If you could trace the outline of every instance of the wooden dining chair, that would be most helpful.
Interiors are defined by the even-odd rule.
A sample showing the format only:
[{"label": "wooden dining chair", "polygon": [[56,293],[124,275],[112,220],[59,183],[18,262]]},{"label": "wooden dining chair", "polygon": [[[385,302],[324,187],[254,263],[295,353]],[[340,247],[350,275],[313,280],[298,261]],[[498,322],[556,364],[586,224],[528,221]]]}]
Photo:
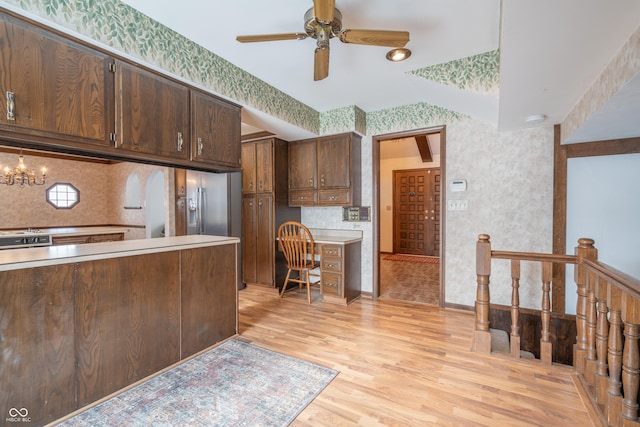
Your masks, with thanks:
[{"label": "wooden dining chair", "polygon": [[[320,266],[320,262],[315,260],[315,246],[312,234],[307,227],[300,223],[295,221],[289,221],[280,225],[277,235],[280,250],[284,253],[288,270],[280,295],[281,299],[283,297],[289,282],[295,282],[299,283],[299,288],[306,284],[307,290],[308,302],[311,303],[311,285],[310,276],[320,277],[320,275],[311,272]],[[291,278],[292,271],[297,271],[297,277]],[[318,283],[318,281],[312,283]]]}]

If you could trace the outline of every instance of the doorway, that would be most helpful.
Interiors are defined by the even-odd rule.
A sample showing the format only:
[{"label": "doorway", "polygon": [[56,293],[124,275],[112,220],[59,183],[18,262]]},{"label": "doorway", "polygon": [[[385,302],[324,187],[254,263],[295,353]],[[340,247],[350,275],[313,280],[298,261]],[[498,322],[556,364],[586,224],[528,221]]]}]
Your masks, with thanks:
[{"label": "doorway", "polygon": [[164,215],[165,211],[164,188],[164,175],[162,171],[155,171],[148,177],[146,188],[146,238],[151,238],[164,237],[165,233],[165,219]]},{"label": "doorway", "polygon": [[398,254],[405,254],[427,256],[439,256],[439,239],[437,235],[439,228],[439,215],[437,211],[440,187],[440,168],[435,168],[422,169],[393,170],[393,226],[394,230],[393,239],[393,253]]},{"label": "doorway", "polygon": [[[440,182],[445,178],[445,155],[446,141],[445,126],[441,126],[399,133],[382,135],[372,137],[373,159],[373,208],[377,214],[373,216],[374,281],[373,286],[373,297],[392,298],[444,306],[444,218],[442,211],[445,195]],[[394,288],[390,293],[389,282]]]}]

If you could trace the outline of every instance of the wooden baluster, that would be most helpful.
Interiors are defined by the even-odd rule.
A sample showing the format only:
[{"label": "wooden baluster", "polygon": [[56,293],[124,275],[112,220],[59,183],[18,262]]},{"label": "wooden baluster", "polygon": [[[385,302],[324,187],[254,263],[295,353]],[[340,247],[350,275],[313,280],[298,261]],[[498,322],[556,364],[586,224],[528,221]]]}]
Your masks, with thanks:
[{"label": "wooden baluster", "polygon": [[472,350],[477,352],[486,353],[491,353],[491,337],[489,327],[489,318],[490,302],[489,283],[491,268],[491,245],[489,240],[490,236],[486,234],[479,234],[478,241],[476,247],[477,296],[476,297],[476,309],[475,332],[472,345]]},{"label": "wooden baluster", "polygon": [[607,357],[607,344],[609,336],[609,327],[607,302],[608,282],[603,279],[598,279],[595,292],[596,298],[597,319],[596,334],[595,338],[596,342],[596,364],[595,375],[596,399],[598,403],[603,404],[607,402],[607,387],[608,381],[607,376],[608,372]]},{"label": "wooden baluster", "polygon": [[585,365],[585,359],[588,347],[587,338],[587,311],[588,299],[586,277],[586,269],[581,265],[582,259],[597,259],[597,250],[594,246],[594,239],[582,238],[578,240],[578,245],[574,251],[578,259],[576,264],[574,277],[577,287],[577,294],[578,296],[576,310],[577,342],[574,348],[574,367],[577,373],[584,373]]},{"label": "wooden baluster", "polygon": [[637,421],[638,417],[638,391],[640,383],[640,360],[638,344],[640,337],[640,301],[635,300],[633,297],[627,294],[623,294],[622,301],[622,318],[624,325],[624,333],[625,339],[623,352],[622,369],[622,377],[623,395],[621,415],[623,419]]},{"label": "wooden baluster", "polygon": [[597,359],[596,350],[596,333],[597,321],[596,298],[596,278],[595,274],[587,272],[586,283],[587,300],[586,323],[586,330],[587,346],[585,356],[585,365],[584,376],[587,383],[593,387],[595,384],[595,375]]},{"label": "wooden baluster", "polygon": [[622,359],[622,321],[621,317],[622,303],[622,294],[619,288],[610,285],[607,295],[607,303],[610,309],[608,351],[608,364],[609,372],[607,392],[607,400],[605,412],[607,416],[608,425],[617,426],[620,422],[620,415],[622,404],[621,383]]},{"label": "wooden baluster", "polygon": [[513,357],[520,358],[520,345],[521,339],[519,333],[519,291],[520,269],[520,260],[511,260],[512,291],[511,306],[511,327],[510,348],[510,352]]},{"label": "wooden baluster", "polygon": [[542,309],[541,313],[542,329],[542,335],[540,345],[540,359],[544,364],[552,364],[552,344],[550,339],[551,335],[550,330],[550,310],[551,306],[550,293],[553,263],[547,261],[542,263],[542,289],[543,293],[542,298]]}]

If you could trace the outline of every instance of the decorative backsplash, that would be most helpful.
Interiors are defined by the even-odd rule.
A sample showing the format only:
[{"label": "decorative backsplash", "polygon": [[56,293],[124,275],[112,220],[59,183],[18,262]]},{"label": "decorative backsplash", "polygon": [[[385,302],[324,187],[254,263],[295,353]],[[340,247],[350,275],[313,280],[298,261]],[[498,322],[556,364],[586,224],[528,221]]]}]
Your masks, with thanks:
[{"label": "decorative backsplash", "polygon": [[[211,52],[118,0],[87,1],[83,0],[7,0],[3,2],[12,5],[96,41],[145,63],[155,66],[175,76],[247,105],[299,127],[318,134],[328,134],[353,131],[368,135],[435,124],[450,123],[464,116],[444,108],[423,103],[367,113],[356,106],[349,106],[325,112],[319,112],[289,96]],[[464,89],[488,93],[497,87],[499,55],[497,50],[414,71],[413,74]]]}]

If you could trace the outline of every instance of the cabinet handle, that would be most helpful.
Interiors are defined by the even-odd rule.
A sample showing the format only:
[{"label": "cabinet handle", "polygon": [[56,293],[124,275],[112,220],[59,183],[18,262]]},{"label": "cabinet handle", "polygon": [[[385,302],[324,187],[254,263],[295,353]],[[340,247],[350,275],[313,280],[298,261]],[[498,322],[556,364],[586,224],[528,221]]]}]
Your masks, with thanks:
[{"label": "cabinet handle", "polygon": [[260,208],[262,205],[263,207],[263,203],[261,200],[259,203]]},{"label": "cabinet handle", "polygon": [[249,184],[250,191],[251,190],[253,190],[254,186],[253,182],[251,181]]},{"label": "cabinet handle", "polygon": [[7,91],[6,94],[6,102],[7,116],[7,120],[15,120],[15,96],[13,92]]},{"label": "cabinet handle", "polygon": [[335,201],[337,197],[332,195],[332,196],[329,197],[330,200]]},{"label": "cabinet handle", "polygon": [[178,152],[182,152],[183,144],[183,136],[182,132],[178,132],[177,135],[177,150]]},{"label": "cabinet handle", "polygon": [[259,189],[262,190],[263,188],[262,180],[260,180],[259,183]]},{"label": "cabinet handle", "polygon": [[309,185],[312,186],[313,186],[314,181],[312,176],[309,180]]},{"label": "cabinet handle", "polygon": [[197,138],[197,153],[198,155],[202,155],[203,147],[203,142],[201,137]]},{"label": "cabinet handle", "polygon": [[322,174],[321,179],[321,186],[324,186],[325,182],[324,174]]}]

